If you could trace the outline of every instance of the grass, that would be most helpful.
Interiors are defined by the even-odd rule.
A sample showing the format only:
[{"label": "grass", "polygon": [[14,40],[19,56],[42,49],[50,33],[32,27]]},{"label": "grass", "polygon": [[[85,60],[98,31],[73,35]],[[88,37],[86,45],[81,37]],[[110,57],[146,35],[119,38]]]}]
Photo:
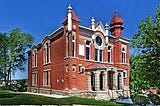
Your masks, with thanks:
[{"label": "grass", "polygon": [[96,105],[113,106],[121,106],[124,104],[119,104],[115,102],[105,101],[100,100],[102,101],[100,101],[92,99],[84,98],[75,97],[61,98],[54,98],[42,96],[27,94],[22,93],[18,92],[14,92],[6,90],[0,90],[0,105],[44,105],[42,104],[49,105],[54,105],[52,104],[59,105],[70,105],[74,104],[91,105]]}]

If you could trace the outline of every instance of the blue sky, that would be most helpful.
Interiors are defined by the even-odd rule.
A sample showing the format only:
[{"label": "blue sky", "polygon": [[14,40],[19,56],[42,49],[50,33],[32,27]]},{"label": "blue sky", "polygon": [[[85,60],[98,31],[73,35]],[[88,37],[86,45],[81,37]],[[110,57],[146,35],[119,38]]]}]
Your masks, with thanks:
[{"label": "blue sky", "polygon": [[[44,36],[49,34],[56,30],[58,27],[62,26],[62,22],[65,17],[66,17],[67,9],[68,5],[71,4],[71,5],[78,16],[81,20],[80,24],[87,27],[90,26],[90,21],[92,16],[95,17],[96,22],[97,21],[101,21],[105,25],[106,21],[109,25],[111,19],[114,15],[114,11],[117,10],[119,15],[123,18],[124,22],[124,26],[125,28],[123,32],[123,36],[127,38],[131,39],[136,32],[137,31],[137,27],[140,21],[145,19],[147,15],[154,15],[156,10],[157,6],[160,5],[160,0],[0,0],[0,32],[7,32],[16,27],[21,28],[22,31],[27,32],[31,34],[35,37],[35,44],[36,44],[41,41],[44,37]],[[27,71],[22,73],[21,72],[17,72],[13,78],[27,78]]]}]

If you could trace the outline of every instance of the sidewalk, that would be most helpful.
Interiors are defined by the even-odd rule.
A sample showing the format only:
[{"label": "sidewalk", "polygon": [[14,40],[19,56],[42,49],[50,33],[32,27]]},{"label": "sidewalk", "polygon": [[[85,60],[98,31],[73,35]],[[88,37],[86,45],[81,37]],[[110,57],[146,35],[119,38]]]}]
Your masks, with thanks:
[{"label": "sidewalk", "polygon": [[51,94],[52,95],[48,94],[37,93],[29,92],[24,92],[22,93],[29,94],[39,95],[43,96],[56,98],[68,98],[70,96],[65,96],[61,95]]}]

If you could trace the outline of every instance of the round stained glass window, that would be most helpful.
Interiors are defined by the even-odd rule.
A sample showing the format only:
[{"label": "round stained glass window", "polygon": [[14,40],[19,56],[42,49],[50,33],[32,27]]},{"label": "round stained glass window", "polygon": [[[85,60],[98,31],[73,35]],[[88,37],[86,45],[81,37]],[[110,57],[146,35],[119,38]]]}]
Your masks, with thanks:
[{"label": "round stained glass window", "polygon": [[102,45],[102,38],[99,36],[98,35],[95,39],[97,45],[100,46]]}]

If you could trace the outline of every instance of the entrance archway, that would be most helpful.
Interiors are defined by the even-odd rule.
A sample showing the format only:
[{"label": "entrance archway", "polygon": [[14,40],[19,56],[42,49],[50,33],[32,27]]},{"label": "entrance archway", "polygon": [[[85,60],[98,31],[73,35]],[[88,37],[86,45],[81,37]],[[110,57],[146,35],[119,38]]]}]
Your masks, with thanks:
[{"label": "entrance archway", "polygon": [[115,72],[113,71],[108,71],[108,88],[111,90],[113,90],[113,76]]}]

